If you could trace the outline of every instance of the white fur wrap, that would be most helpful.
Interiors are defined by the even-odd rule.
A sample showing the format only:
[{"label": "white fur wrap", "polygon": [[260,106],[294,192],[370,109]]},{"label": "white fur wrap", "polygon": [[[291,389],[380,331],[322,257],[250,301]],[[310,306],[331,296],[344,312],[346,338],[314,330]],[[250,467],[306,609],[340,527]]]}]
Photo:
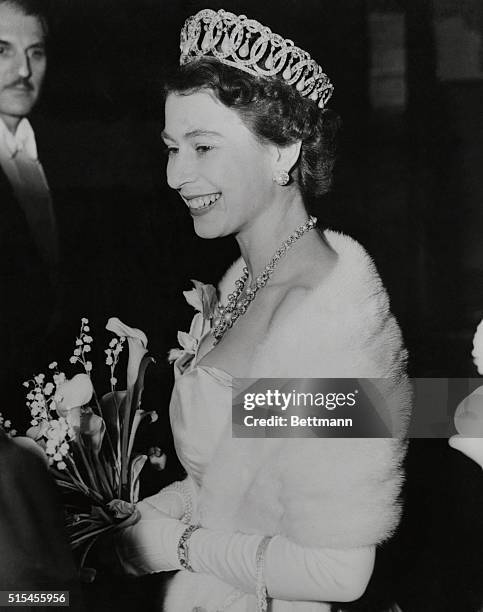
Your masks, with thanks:
[{"label": "white fur wrap", "polygon": [[[349,237],[333,232],[326,232],[326,238],[338,255],[338,261],[329,276],[307,299],[297,304],[257,347],[251,362],[251,378],[387,378],[391,390],[387,416],[401,439],[317,439],[232,439],[231,428],[226,431],[204,476],[198,504],[198,520],[206,527],[220,530],[271,535],[282,534],[302,545],[317,547],[349,548],[380,543],[390,536],[398,524],[400,513],[398,498],[402,481],[401,463],[406,447],[403,437],[407,429],[411,399],[410,387],[406,377],[406,353],[397,323],[390,313],[388,297],[371,259],[360,245]],[[211,577],[180,572],[172,583],[166,605],[170,612],[190,611],[197,605],[196,591],[214,587],[219,581]],[[233,287],[244,265],[239,259],[228,271],[220,286],[222,299]]]}]

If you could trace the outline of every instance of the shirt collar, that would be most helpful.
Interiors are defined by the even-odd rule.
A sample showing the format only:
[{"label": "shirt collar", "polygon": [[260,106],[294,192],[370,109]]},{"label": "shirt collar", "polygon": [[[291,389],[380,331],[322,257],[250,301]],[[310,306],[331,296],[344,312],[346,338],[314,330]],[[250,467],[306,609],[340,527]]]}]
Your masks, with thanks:
[{"label": "shirt collar", "polygon": [[0,117],[0,145],[7,153],[12,158],[14,158],[18,152],[23,152],[32,160],[38,160],[38,155],[34,132],[30,123],[27,118],[22,118],[17,127],[15,134],[12,134]]}]

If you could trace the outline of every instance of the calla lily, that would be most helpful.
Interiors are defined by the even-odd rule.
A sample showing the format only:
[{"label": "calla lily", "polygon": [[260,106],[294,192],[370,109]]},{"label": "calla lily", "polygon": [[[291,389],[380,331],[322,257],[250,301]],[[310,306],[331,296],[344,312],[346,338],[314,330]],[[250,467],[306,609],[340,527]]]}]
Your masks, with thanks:
[{"label": "calla lily", "polygon": [[132,482],[129,471],[130,453],[132,446],[131,441],[135,432],[135,427],[131,420],[131,413],[139,407],[144,386],[144,375],[146,367],[154,360],[147,355],[147,336],[140,330],[129,327],[116,318],[110,318],[105,328],[121,337],[127,338],[129,346],[129,356],[127,372],[127,381],[128,393],[120,417],[123,426],[121,440],[121,495],[129,496],[132,492]]},{"label": "calla lily", "polygon": [[90,438],[92,449],[96,455],[100,452],[101,447],[106,428],[104,420],[90,409],[86,410],[78,407],[71,409],[68,415],[67,420],[74,430],[76,435],[81,434]]},{"label": "calla lily", "polygon": [[76,374],[73,378],[62,383],[57,387],[54,399],[57,413],[61,416],[66,417],[69,411],[73,408],[85,405],[91,400],[94,389],[90,377],[86,374]]},{"label": "calla lily", "polygon": [[118,336],[127,338],[129,346],[129,355],[127,371],[127,383],[128,389],[133,388],[138,376],[140,363],[143,357],[147,352],[147,345],[148,341],[146,335],[141,330],[129,327],[117,318],[112,317],[107,321],[106,329],[114,333]]}]

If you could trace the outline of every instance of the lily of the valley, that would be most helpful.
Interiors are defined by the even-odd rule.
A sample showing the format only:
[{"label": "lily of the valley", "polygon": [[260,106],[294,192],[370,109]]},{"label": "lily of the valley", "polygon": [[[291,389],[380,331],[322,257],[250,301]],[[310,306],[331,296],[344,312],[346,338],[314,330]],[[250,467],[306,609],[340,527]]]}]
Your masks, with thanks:
[{"label": "lily of the valley", "polygon": [[129,354],[127,372],[127,383],[128,389],[133,387],[138,377],[139,369],[142,359],[147,352],[147,345],[148,341],[146,335],[141,330],[130,327],[115,317],[111,317],[106,324],[106,329],[114,333],[118,336],[127,338],[129,349]]},{"label": "lily of the valley", "polygon": [[68,422],[77,436],[80,434],[90,439],[92,450],[97,454],[99,454],[106,429],[106,426],[104,420],[93,412],[90,408],[86,410],[79,408],[75,408],[70,411],[68,418]]}]

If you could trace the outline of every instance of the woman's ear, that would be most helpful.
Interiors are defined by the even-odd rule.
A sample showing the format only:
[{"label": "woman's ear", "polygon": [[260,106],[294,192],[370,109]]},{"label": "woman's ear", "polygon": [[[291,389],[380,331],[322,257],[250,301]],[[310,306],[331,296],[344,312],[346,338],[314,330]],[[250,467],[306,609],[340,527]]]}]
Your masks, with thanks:
[{"label": "woman's ear", "polygon": [[285,171],[290,173],[299,160],[302,142],[301,140],[283,147],[279,146],[276,147],[276,153],[274,161],[274,172],[279,171]]}]

